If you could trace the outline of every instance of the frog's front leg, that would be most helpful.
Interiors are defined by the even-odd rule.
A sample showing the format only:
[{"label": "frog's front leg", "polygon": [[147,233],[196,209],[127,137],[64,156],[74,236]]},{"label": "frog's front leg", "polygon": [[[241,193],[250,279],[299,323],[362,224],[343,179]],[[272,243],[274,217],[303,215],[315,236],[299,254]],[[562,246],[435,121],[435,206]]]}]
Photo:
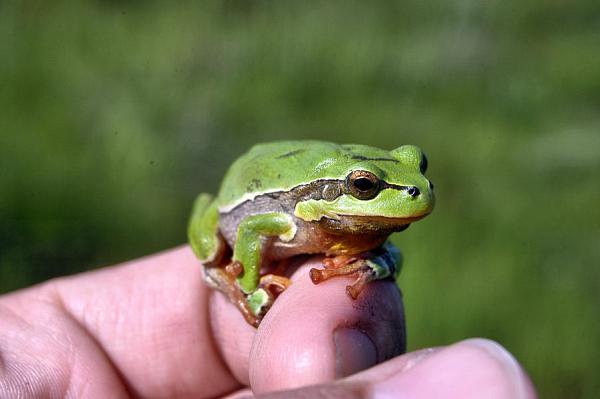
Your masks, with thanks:
[{"label": "frog's front leg", "polygon": [[310,274],[311,280],[316,284],[336,276],[356,274],[358,278],[351,284],[346,287],[347,292],[354,300],[358,297],[368,282],[372,281],[396,276],[401,268],[402,261],[402,257],[399,249],[388,241],[381,247],[374,250],[353,256],[345,255],[341,255],[331,258],[325,258],[323,262],[325,269],[311,269]]},{"label": "frog's front leg", "polygon": [[294,238],[296,231],[296,226],[291,216],[287,214],[274,212],[274,213],[259,214],[246,217],[238,226],[237,234],[233,257],[233,261],[240,264],[243,269],[237,279],[237,283],[242,291],[246,294],[248,303],[253,313],[258,317],[270,307],[273,301],[273,296],[269,289],[269,285],[275,285],[280,288],[286,288],[290,281],[283,277],[271,278],[264,276],[261,283],[260,269],[263,257],[263,244],[265,238],[278,236],[282,241],[287,242]]}]

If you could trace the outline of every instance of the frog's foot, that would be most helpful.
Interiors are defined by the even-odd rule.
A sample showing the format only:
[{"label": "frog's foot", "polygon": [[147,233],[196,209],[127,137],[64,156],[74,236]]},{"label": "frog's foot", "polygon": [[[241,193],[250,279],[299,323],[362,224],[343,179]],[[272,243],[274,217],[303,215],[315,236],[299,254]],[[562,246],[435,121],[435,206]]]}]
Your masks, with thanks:
[{"label": "frog's foot", "polygon": [[225,267],[225,271],[229,274],[234,278],[235,278],[242,273],[243,269],[243,268],[242,264],[238,261],[233,261]]},{"label": "frog's foot", "polygon": [[322,262],[324,269],[320,269],[312,268],[310,271],[310,277],[314,284],[318,284],[323,281],[336,276],[345,275],[355,273],[364,266],[358,262],[370,255],[366,253],[353,256],[347,255],[340,255],[333,257],[326,257]]},{"label": "frog's foot", "polygon": [[242,314],[245,320],[254,327],[258,327],[260,322],[273,303],[276,296],[278,295],[291,284],[291,280],[285,277],[272,274],[268,274],[261,277],[257,289],[247,294],[242,291],[237,283],[237,277],[243,272],[243,265],[238,261],[233,261],[224,267],[213,267],[205,269],[205,274],[210,285],[222,292],[226,295],[230,302],[234,304]]},{"label": "frog's foot", "polygon": [[[244,316],[249,323],[256,327],[257,327],[263,317],[270,308],[274,301],[274,295],[268,290],[264,288],[260,287],[251,293],[244,296],[251,313],[251,318]],[[256,320],[254,323],[249,320]]]},{"label": "frog's foot", "polygon": [[291,280],[288,278],[283,276],[272,274],[266,274],[260,278],[259,287],[264,288],[270,291],[274,288],[281,292],[285,290],[291,284]]},{"label": "frog's foot", "polygon": [[353,299],[357,299],[360,294],[368,283],[377,279],[376,274],[370,266],[364,260],[360,260],[355,263],[362,263],[362,267],[358,271],[358,275],[356,280],[350,285],[346,286],[346,291],[349,296]]},{"label": "frog's foot", "polygon": [[310,277],[314,284],[318,284],[330,278],[338,276],[354,274],[358,276],[354,282],[346,287],[346,292],[355,300],[365,287],[367,283],[376,279],[376,276],[369,264],[361,256],[353,257],[344,255],[331,258],[326,258],[323,262],[325,269],[318,269],[314,268],[310,270]]},{"label": "frog's foot", "polygon": [[324,269],[310,269],[310,277],[314,284],[317,284],[333,277],[344,275],[356,275],[356,280],[351,284],[346,287],[347,294],[354,299],[358,297],[368,283],[372,281],[396,276],[398,268],[401,264],[401,257],[399,252],[395,247],[387,243],[382,247],[374,250],[351,256],[347,255],[341,255],[323,260]]},{"label": "frog's foot", "polygon": [[[250,303],[251,295],[247,295],[242,292],[236,283],[236,274],[232,272],[230,266],[234,267],[236,266],[229,265],[225,268],[219,267],[214,267],[206,268],[205,271],[206,278],[211,286],[225,294],[229,300],[241,313],[246,321],[251,325],[255,327],[259,325],[262,315],[255,313]],[[253,298],[255,303],[260,295],[260,294]],[[269,294],[268,293],[264,293],[263,297],[267,298]],[[261,302],[266,302],[263,298]]]},{"label": "frog's foot", "polygon": [[342,255],[337,256],[324,258],[322,262],[323,266],[327,269],[337,269],[347,265],[355,261],[360,258],[358,256]]},{"label": "frog's foot", "polygon": [[250,309],[252,312],[260,321],[272,305],[276,297],[282,292],[291,284],[291,280],[285,277],[272,274],[268,274],[261,277],[258,288],[246,296]]}]

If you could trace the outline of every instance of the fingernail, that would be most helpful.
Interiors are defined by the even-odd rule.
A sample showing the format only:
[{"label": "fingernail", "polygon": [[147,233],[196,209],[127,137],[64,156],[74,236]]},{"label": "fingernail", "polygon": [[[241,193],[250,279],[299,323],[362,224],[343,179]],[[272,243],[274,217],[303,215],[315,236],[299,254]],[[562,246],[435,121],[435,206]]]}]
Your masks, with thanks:
[{"label": "fingernail", "polygon": [[377,363],[377,350],[372,340],[364,333],[356,329],[343,327],[339,328],[334,331],[334,339],[336,354],[336,378],[341,378],[355,373],[373,366]]}]

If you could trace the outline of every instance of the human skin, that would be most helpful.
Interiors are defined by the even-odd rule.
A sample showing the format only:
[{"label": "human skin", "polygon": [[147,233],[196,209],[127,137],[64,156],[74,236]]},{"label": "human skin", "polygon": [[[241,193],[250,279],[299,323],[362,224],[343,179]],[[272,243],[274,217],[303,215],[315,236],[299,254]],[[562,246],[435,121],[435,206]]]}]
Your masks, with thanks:
[{"label": "human skin", "polygon": [[60,278],[0,297],[0,397],[39,398],[101,398],[142,397],[163,398],[242,397],[254,395],[261,397],[361,398],[365,397],[448,398],[536,398],[535,392],[525,373],[514,358],[498,344],[485,339],[472,339],[449,346],[422,350],[397,357],[404,344],[400,326],[404,323],[401,295],[393,281],[379,281],[371,284],[356,304],[346,296],[344,289],[349,280],[337,278],[315,287],[309,280],[307,269],[318,265],[318,257],[307,261],[292,275],[293,283],[277,300],[257,330],[249,326],[234,307],[220,294],[204,286],[199,265],[188,246],[176,249],[123,264],[73,276]]}]

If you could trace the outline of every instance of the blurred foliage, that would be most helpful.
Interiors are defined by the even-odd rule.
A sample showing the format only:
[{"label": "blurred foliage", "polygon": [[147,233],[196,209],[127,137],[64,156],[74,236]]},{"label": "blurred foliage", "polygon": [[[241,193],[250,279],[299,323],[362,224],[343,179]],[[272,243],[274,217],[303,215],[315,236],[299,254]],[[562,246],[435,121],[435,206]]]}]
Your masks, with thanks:
[{"label": "blurred foliage", "polygon": [[600,1],[391,1],[368,5],[362,1],[332,2],[217,1],[213,2],[9,1],[0,2],[0,293],[56,276],[145,255],[184,242],[186,221],[192,200],[199,191],[215,191],[227,165],[254,142],[290,138],[316,138],[393,148],[403,143],[416,143],[427,151],[438,200],[434,214],[395,238],[408,259],[400,279],[406,300],[410,348],[446,344],[465,337],[484,336],[500,341],[520,359],[545,398],[593,398],[600,392],[597,367],[600,362],[600,206]]}]

